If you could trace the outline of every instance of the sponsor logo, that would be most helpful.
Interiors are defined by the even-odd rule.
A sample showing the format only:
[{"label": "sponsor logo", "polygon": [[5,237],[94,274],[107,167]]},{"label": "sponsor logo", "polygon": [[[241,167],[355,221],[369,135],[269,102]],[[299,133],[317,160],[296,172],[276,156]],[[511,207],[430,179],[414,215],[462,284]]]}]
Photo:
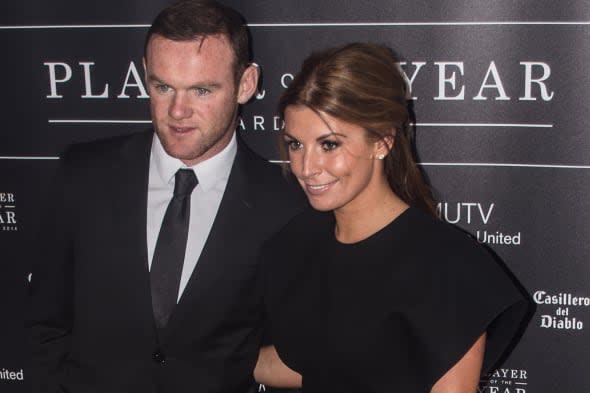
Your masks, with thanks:
[{"label": "sponsor logo", "polygon": [[18,371],[14,371],[3,368],[1,368],[0,371],[0,381],[23,381],[24,379],[24,373],[22,368]]},{"label": "sponsor logo", "polygon": [[565,292],[555,293],[550,293],[544,290],[537,290],[533,295],[533,299],[540,307],[541,314],[539,318],[539,327],[546,329],[569,331],[580,331],[584,329],[584,323],[580,316],[575,312],[581,308],[590,307],[590,297],[584,296],[580,296]]},{"label": "sponsor logo", "polygon": [[487,225],[493,225],[493,215],[497,208],[495,203],[463,202],[452,203],[446,202],[441,202],[437,204],[437,213],[440,218],[450,223],[465,227],[473,233],[478,242],[493,245],[498,245],[517,246],[521,245],[522,239],[521,232],[508,232],[501,230],[487,229]]},{"label": "sponsor logo", "polygon": [[[541,102],[551,101],[556,93],[552,90],[551,81],[552,68],[548,62],[516,61],[502,68],[498,67],[495,61],[491,60],[487,64],[473,64],[463,61],[412,61],[399,63],[404,78],[409,88],[412,100],[427,99],[437,102],[474,100],[494,102],[516,100],[520,101]],[[45,61],[41,64],[47,76],[46,99],[53,101],[70,98],[72,85],[81,86],[75,94],[85,101],[95,101],[136,99],[144,100],[149,98],[137,59],[115,65],[116,75],[110,75],[107,82],[94,75],[106,69],[114,68],[112,64],[100,64],[93,61],[69,61]],[[265,109],[240,120],[239,129],[245,131],[278,131],[283,127],[279,118],[268,114]],[[271,100],[276,100],[276,94],[287,88],[295,75],[290,72],[283,72],[271,80],[272,89]],[[491,241],[508,241],[502,233],[482,233],[482,236]],[[504,79],[507,75],[519,75],[521,82],[517,85],[507,85]],[[256,101],[264,100],[268,92],[263,89],[256,94]],[[424,81],[432,81],[428,85],[424,85]],[[467,74],[474,76],[467,78]]]},{"label": "sponsor logo", "polygon": [[16,201],[15,194],[10,192],[0,192],[0,232],[18,231],[18,226],[16,210]]},{"label": "sponsor logo", "polygon": [[500,368],[486,375],[481,381],[480,385],[477,390],[478,393],[526,393],[528,382],[528,375],[527,370],[521,369]]}]

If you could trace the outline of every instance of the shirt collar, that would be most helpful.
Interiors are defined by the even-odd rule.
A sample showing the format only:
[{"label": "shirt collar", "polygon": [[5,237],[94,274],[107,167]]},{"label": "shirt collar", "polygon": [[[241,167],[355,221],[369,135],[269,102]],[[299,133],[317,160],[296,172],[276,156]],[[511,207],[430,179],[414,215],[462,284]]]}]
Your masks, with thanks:
[{"label": "shirt collar", "polygon": [[237,152],[237,141],[235,133],[234,133],[230,142],[221,152],[210,158],[193,166],[188,167],[180,160],[169,155],[164,149],[156,133],[154,133],[151,154],[155,164],[156,169],[162,183],[172,185],[174,177],[179,168],[190,168],[194,170],[198,180],[199,187],[206,191],[212,188],[220,181],[226,182],[229,176],[233,162]]}]

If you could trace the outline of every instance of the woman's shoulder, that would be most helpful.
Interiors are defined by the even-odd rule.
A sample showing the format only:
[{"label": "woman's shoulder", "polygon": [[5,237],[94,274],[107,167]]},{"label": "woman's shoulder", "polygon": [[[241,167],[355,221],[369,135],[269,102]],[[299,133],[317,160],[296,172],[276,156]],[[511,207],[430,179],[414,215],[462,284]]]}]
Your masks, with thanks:
[{"label": "woman's shoulder", "polygon": [[470,270],[481,265],[494,265],[492,252],[481,244],[469,233],[432,215],[415,208],[411,208],[400,218],[404,218],[397,228],[401,243],[406,251],[406,255],[412,256],[412,263],[422,263],[427,266],[419,266],[423,269],[430,269],[434,272],[439,269],[449,270],[460,269]]},{"label": "woman's shoulder", "polygon": [[484,367],[485,371],[498,359],[516,333],[526,314],[527,306],[526,295],[521,284],[492,250],[477,241],[472,235],[453,225],[420,212],[413,211],[408,224],[408,235],[419,240],[414,242],[410,264],[413,275],[406,288],[413,302],[406,309],[407,317],[417,329],[415,333],[430,354],[435,355],[427,371],[433,383],[461,357],[484,331],[488,333]]},{"label": "woman's shoulder", "polygon": [[418,239],[422,242],[427,242],[433,244],[445,245],[445,249],[450,246],[461,247],[477,247],[477,242],[473,236],[464,230],[438,218],[417,208],[410,208],[407,212],[405,231],[406,235]]}]

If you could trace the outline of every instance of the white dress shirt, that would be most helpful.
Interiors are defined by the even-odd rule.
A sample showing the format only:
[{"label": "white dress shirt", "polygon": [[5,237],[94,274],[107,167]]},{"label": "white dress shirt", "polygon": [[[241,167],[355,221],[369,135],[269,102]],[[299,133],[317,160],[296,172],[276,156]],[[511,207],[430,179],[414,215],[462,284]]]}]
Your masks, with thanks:
[{"label": "white dress shirt", "polygon": [[237,143],[235,134],[224,150],[207,160],[191,167],[187,167],[181,160],[170,156],[166,153],[158,137],[154,134],[150,158],[147,210],[147,239],[148,265],[150,269],[159,232],[167,207],[173,195],[176,171],[181,168],[189,168],[195,171],[198,183],[191,195],[191,204],[188,237],[178,296],[180,298],[195,267],[202,251],[212,226],[225,190],[233,162],[237,152]]}]

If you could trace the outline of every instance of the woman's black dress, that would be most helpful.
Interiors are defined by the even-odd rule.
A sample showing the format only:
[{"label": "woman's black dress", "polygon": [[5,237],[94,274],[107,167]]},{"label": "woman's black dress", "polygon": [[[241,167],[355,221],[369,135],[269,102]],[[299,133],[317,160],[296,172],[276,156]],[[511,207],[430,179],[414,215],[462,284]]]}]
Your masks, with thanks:
[{"label": "woman's black dress", "polygon": [[296,218],[269,242],[262,255],[265,299],[270,337],[283,361],[290,367],[303,375],[303,393],[362,393],[381,392],[396,393],[429,392],[435,382],[461,358],[483,332],[487,331],[484,371],[490,368],[504,352],[519,331],[529,305],[518,285],[484,248],[468,235],[414,208],[409,208],[386,227],[366,239],[354,244],[341,244],[334,237],[334,219],[332,214],[309,211]]}]

